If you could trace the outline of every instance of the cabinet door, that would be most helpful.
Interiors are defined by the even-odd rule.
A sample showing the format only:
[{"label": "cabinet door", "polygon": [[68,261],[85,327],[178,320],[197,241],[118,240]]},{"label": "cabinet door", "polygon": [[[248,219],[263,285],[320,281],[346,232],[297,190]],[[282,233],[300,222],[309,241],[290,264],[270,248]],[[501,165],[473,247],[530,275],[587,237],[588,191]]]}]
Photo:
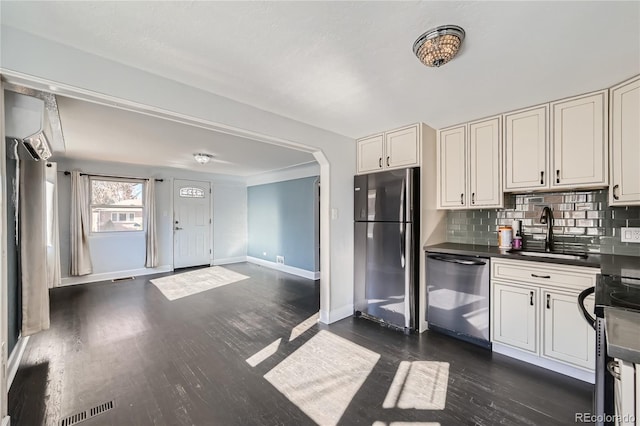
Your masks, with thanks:
[{"label": "cabinet door", "polygon": [[548,163],[548,128],[547,124],[548,106],[544,105],[536,108],[505,114],[504,119],[505,132],[504,137],[505,191],[524,190],[532,190],[549,188]]},{"label": "cabinet door", "polygon": [[[593,371],[595,367],[595,332],[582,317],[577,301],[578,294],[549,291],[543,291],[543,341],[542,356],[570,363],[576,366],[588,369]],[[593,297],[585,301],[585,305],[589,310],[593,311]]]},{"label": "cabinet door", "polygon": [[418,141],[418,126],[412,126],[410,127],[396,130],[385,134],[385,156],[384,163],[387,168],[397,168],[419,166],[420,152],[419,154],[420,147]]},{"label": "cabinet door", "polygon": [[608,180],[607,171],[608,160],[607,155],[607,92],[603,91],[595,94],[552,103],[552,144],[554,148],[553,165],[550,170],[553,187],[582,187],[605,186]]},{"label": "cabinet door", "polygon": [[640,205],[640,77],[611,89],[611,172],[610,205]]},{"label": "cabinet door", "polygon": [[494,282],[492,299],[493,305],[492,311],[493,315],[492,321],[493,341],[506,344],[535,353],[537,353],[537,327],[536,329],[537,319],[538,289]]},{"label": "cabinet door", "polygon": [[503,201],[501,175],[501,117],[496,117],[489,119],[469,124],[469,167],[470,175],[469,206],[474,207],[484,208],[489,207],[503,207]]},{"label": "cabinet door", "polygon": [[466,207],[466,160],[467,156],[466,151],[466,127],[465,125],[443,130],[439,132],[437,148],[437,156],[438,160],[437,167],[438,201],[438,208],[457,209]]},{"label": "cabinet door", "polygon": [[373,171],[382,170],[383,166],[383,134],[379,134],[367,138],[361,139],[357,141],[357,173],[364,173]]}]

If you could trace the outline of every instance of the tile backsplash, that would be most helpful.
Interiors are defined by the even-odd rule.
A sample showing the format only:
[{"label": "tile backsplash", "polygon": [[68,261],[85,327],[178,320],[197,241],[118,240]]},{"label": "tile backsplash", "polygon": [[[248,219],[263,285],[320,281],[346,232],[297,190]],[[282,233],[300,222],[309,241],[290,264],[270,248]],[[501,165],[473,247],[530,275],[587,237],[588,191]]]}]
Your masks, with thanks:
[{"label": "tile backsplash", "polygon": [[546,229],[546,225],[540,224],[540,217],[544,206],[550,206],[554,215],[553,229],[555,248],[560,250],[579,251],[640,256],[640,244],[621,242],[620,227],[640,227],[640,206],[626,207],[609,207],[608,202],[608,190],[604,190],[522,194],[505,194],[505,208],[499,209],[448,211],[447,216],[447,242],[498,246],[497,232],[498,226],[511,226],[514,219],[522,221],[524,245],[527,248],[543,248]]}]

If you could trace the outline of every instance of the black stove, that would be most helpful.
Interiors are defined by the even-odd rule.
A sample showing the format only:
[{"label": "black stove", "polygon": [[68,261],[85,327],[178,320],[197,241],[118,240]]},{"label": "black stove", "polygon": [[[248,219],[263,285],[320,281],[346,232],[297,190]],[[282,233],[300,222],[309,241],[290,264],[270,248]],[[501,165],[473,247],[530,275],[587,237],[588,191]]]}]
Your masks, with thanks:
[{"label": "black stove", "polygon": [[640,311],[640,278],[636,278],[602,275],[598,279],[595,288],[595,313],[597,317],[604,318],[604,307],[616,307],[636,311]]},{"label": "black stove", "polygon": [[[594,398],[594,412],[597,417],[596,426],[608,426],[615,423],[604,419],[611,419],[615,413],[614,404],[614,379],[608,372],[608,367],[614,362],[607,352],[607,341],[604,312],[606,308],[618,308],[640,312],[640,278],[609,275],[598,275],[595,287],[584,290],[578,298],[578,304],[589,324],[595,329],[596,335],[595,377]],[[585,307],[584,300],[592,292],[595,297],[595,318],[593,318]]]}]

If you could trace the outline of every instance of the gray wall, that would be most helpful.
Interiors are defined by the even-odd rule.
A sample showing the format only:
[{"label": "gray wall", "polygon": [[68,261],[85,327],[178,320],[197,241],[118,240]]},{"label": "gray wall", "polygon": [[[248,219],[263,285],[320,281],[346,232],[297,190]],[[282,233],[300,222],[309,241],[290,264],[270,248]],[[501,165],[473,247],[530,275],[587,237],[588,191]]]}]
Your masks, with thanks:
[{"label": "gray wall", "polygon": [[[172,182],[173,178],[206,181],[212,182],[214,211],[213,218],[214,239],[213,244],[213,261],[246,256],[246,186],[243,181],[225,181],[223,177],[177,169],[139,166],[114,163],[81,161],[66,159],[57,159],[58,167],[60,235],[60,250],[62,277],[68,277],[70,266],[70,238],[69,227],[71,191],[70,176],[64,176],[63,171],[78,169],[82,172],[123,176],[162,178],[166,181],[156,183],[156,200],[159,266],[173,265]],[[137,233],[93,234],[89,238],[94,274],[109,273],[144,268],[145,256],[145,243],[144,232]]]},{"label": "gray wall", "polygon": [[248,187],[248,255],[257,258],[269,261],[276,262],[276,256],[284,256],[286,265],[314,272],[319,271],[317,252],[317,211],[318,207],[316,177],[305,178]]},{"label": "gray wall", "polygon": [[451,242],[497,246],[497,227],[503,225],[511,225],[514,219],[522,220],[525,243],[529,248],[540,248],[545,237],[546,227],[539,222],[542,207],[547,205],[552,208],[554,217],[554,236],[556,247],[560,249],[640,256],[640,244],[620,242],[620,227],[640,227],[640,206],[628,207],[609,207],[608,202],[608,194],[607,190],[525,194],[506,194],[505,209],[495,210],[449,211],[447,215],[447,241]]}]

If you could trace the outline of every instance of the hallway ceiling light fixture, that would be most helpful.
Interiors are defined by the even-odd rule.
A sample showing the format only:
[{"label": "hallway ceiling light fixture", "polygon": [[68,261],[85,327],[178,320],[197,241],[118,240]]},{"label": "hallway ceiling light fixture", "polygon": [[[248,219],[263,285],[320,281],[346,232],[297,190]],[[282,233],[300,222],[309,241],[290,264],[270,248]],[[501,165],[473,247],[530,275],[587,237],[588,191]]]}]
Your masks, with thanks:
[{"label": "hallway ceiling light fixture", "polygon": [[429,30],[420,36],[415,42],[413,46],[413,52],[424,65],[431,67],[439,67],[445,64],[454,58],[459,50],[465,37],[465,31],[461,27],[454,25],[444,25]]},{"label": "hallway ceiling light fixture", "polygon": [[194,153],[193,155],[196,162],[198,162],[200,164],[205,164],[209,162],[213,156],[209,154],[203,153]]}]

